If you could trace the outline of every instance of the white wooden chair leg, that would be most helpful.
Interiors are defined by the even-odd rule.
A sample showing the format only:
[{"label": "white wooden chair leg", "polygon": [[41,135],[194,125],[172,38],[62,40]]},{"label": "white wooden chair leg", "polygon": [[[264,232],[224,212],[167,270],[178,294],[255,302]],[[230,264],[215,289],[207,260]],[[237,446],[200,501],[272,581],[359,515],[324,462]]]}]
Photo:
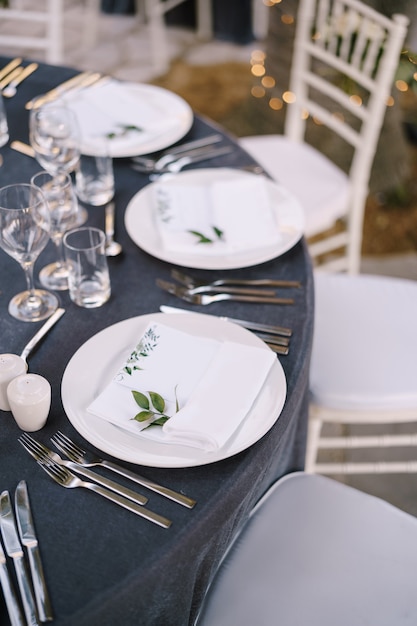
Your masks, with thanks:
[{"label": "white wooden chair leg", "polygon": [[197,0],[196,7],[196,17],[197,37],[202,40],[211,40],[213,37],[213,25],[212,8],[212,4],[211,0]]},{"label": "white wooden chair leg", "polygon": [[101,7],[100,0],[85,0],[84,5],[85,5],[83,19],[84,19],[82,45],[85,50],[91,49],[92,47],[96,45],[98,39],[99,23]]},{"label": "white wooden chair leg", "polygon": [[166,35],[166,30],[163,7],[159,1],[155,3],[155,0],[145,0],[145,9],[147,18],[150,41],[150,47],[152,63],[155,72],[164,73],[169,69],[169,60],[168,45]]},{"label": "white wooden chair leg", "polygon": [[62,34],[63,12],[63,0],[48,0],[48,8],[51,18],[47,26],[48,30],[48,38],[51,43],[46,55],[46,62],[54,64],[61,64],[63,61],[63,39]]}]

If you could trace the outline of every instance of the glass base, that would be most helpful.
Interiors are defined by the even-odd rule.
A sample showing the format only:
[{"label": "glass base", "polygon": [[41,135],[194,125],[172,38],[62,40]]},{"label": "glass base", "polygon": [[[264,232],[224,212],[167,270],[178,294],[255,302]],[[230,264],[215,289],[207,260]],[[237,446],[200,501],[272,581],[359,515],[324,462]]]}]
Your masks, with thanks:
[{"label": "glass base", "polygon": [[68,290],[68,271],[67,267],[63,264],[57,263],[53,263],[46,266],[40,271],[39,276],[40,281],[42,285],[49,289],[61,291]]},{"label": "glass base", "polygon": [[53,294],[44,290],[36,289],[32,292],[26,291],[20,293],[13,297],[9,304],[8,311],[11,316],[19,320],[27,322],[36,322],[48,318],[58,307],[59,303],[57,297]]}]

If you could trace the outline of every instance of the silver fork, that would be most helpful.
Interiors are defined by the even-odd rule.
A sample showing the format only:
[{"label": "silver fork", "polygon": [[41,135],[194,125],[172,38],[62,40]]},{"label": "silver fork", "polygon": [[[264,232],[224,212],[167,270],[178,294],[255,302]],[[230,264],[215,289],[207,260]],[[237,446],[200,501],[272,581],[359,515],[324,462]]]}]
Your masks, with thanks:
[{"label": "silver fork", "polygon": [[90,451],[83,449],[59,430],[51,439],[55,446],[72,460],[86,467],[101,466],[113,471],[155,492],[189,508],[193,508],[196,503],[195,500],[175,491],[160,485],[146,478],[118,465],[111,461],[102,458]]},{"label": "silver fork", "polygon": [[273,304],[293,304],[294,300],[290,298],[282,298],[244,295],[225,293],[212,294],[214,295],[191,293],[187,288],[179,286],[161,279],[157,279],[155,284],[165,291],[172,294],[189,303],[200,305],[207,305],[215,302],[227,300],[256,303]]},{"label": "silver fork", "polygon": [[131,164],[131,168],[141,173],[148,174],[150,179],[151,180],[155,180],[164,174],[175,173],[180,170],[188,164],[201,161],[225,154],[229,153],[234,149],[230,146],[217,147],[207,146],[200,148],[191,150],[185,154],[173,155],[167,163],[163,167],[153,168],[149,170],[149,168],[138,163]]},{"label": "silver fork", "polygon": [[234,149],[230,146],[226,146],[224,147],[218,148],[207,150],[208,149],[203,149],[197,154],[182,157],[175,160],[170,163],[164,168],[160,169],[158,173],[152,174],[149,177],[151,181],[157,180],[157,179],[166,175],[178,173],[185,167],[188,165],[208,160],[231,153]]},{"label": "silver fork", "polygon": [[245,287],[225,287],[208,284],[209,285],[204,284],[187,288],[188,292],[192,295],[200,293],[221,293],[240,294],[244,295],[267,296],[275,296],[275,291],[272,289],[244,288]]},{"label": "silver fork", "polygon": [[221,279],[217,279],[209,282],[203,280],[199,280],[175,269],[171,269],[171,276],[176,280],[188,288],[192,288],[204,286],[208,286],[212,287],[226,285],[258,286],[289,287],[297,288],[301,287],[300,281],[272,279],[240,279],[229,277]]},{"label": "silver fork", "polygon": [[60,485],[67,488],[72,488],[83,487],[95,492],[111,501],[136,514],[167,529],[172,523],[170,520],[139,505],[94,483],[83,481],[75,476],[72,472],[58,464],[49,460],[46,463],[42,460],[37,460],[41,468],[56,482]]},{"label": "silver fork", "polygon": [[77,473],[120,495],[131,500],[140,505],[145,504],[149,499],[115,482],[103,477],[88,469],[81,466],[76,463],[62,459],[59,455],[37,441],[25,432],[18,440],[25,449],[38,461],[42,461],[45,463],[54,462],[59,465],[67,467],[73,470]]},{"label": "silver fork", "polygon": [[194,140],[166,150],[158,158],[154,158],[141,156],[136,156],[132,157],[132,161],[141,166],[147,169],[149,173],[160,170],[173,160],[175,160],[178,155],[183,155],[190,151],[208,146],[219,142],[224,138],[219,134],[215,134],[196,140]]}]

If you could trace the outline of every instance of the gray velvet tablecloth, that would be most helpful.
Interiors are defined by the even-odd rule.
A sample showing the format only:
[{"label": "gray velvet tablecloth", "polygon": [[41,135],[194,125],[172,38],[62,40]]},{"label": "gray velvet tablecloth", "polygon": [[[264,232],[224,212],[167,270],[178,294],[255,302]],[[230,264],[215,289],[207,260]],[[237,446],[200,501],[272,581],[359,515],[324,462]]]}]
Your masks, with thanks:
[{"label": "gray velvet tablecloth", "polygon": [[[169,278],[171,266],[141,251],[129,238],[124,228],[124,210],[132,197],[149,179],[131,170],[129,159],[117,159],[115,164],[117,216],[116,233],[124,248],[123,256],[109,259],[112,288],[111,300],[101,308],[90,310],[80,308],[71,303],[66,292],[58,294],[67,312],[29,359],[30,371],[44,376],[52,383],[52,406],[47,426],[35,435],[47,445],[51,435],[59,429],[81,443],[86,443],[74,429],[63,411],[59,388],[65,367],[76,350],[95,333],[121,320],[157,311],[162,303],[198,311],[290,326],[294,331],[289,356],[280,357],[287,379],[288,393],[283,412],[268,433],[246,450],[221,462],[184,469],[165,469],[122,464],[152,479],[196,498],[198,502],[192,511],[147,491],[149,507],[174,520],[170,530],[160,528],[83,489],[66,490],[53,483],[18,443],[20,432],[10,413],[0,411],[0,491],[6,489],[13,493],[18,482],[24,478],[28,484],[57,626],[185,626],[192,623],[210,579],[226,547],[254,504],[273,481],[286,473],[303,468],[305,445],[309,363],[313,322],[313,291],[311,267],[303,240],[281,257],[257,266],[232,272],[241,277],[275,277],[301,280],[302,288],[294,292],[295,306],[277,306],[240,303],[218,303],[206,308],[188,306],[154,286],[156,277]],[[23,272],[16,262],[0,250],[0,352],[20,353],[26,342],[42,324],[21,323],[8,315],[7,306],[11,296],[25,288]],[[23,104],[31,97],[44,92],[74,74],[72,69],[42,65],[19,89],[17,97],[6,102],[11,138],[28,142],[28,116]],[[6,147],[0,149],[5,162],[0,169],[0,186],[17,182],[27,182],[32,174],[41,169],[35,161]],[[251,163],[251,159],[236,146],[232,154],[219,158],[212,166],[240,166]],[[197,117],[187,139],[212,133],[213,124]],[[54,258],[54,247],[49,244],[35,265],[35,278],[41,267]],[[104,227],[103,208],[89,209],[89,223]],[[4,602],[0,596],[0,624],[9,623]],[[212,271],[194,271],[195,275],[214,276]],[[225,133],[224,143],[233,142]],[[0,58],[0,68],[8,59]],[[215,272],[216,278],[228,272]]]}]

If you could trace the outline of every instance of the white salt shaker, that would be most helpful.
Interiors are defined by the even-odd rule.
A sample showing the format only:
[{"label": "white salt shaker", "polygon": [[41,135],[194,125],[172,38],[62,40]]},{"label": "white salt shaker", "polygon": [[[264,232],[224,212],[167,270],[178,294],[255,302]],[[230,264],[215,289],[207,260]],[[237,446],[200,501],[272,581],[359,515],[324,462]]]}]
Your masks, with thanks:
[{"label": "white salt shaker", "polygon": [[26,373],[27,369],[27,363],[20,357],[18,355],[5,353],[0,355],[0,409],[6,411],[10,411],[10,405],[7,396],[7,387],[12,380],[18,376]]},{"label": "white salt shaker", "polygon": [[7,395],[13,416],[21,429],[30,432],[39,430],[44,426],[48,418],[51,402],[51,387],[49,382],[41,376],[36,374],[23,374],[13,379],[9,384],[7,390]]}]

